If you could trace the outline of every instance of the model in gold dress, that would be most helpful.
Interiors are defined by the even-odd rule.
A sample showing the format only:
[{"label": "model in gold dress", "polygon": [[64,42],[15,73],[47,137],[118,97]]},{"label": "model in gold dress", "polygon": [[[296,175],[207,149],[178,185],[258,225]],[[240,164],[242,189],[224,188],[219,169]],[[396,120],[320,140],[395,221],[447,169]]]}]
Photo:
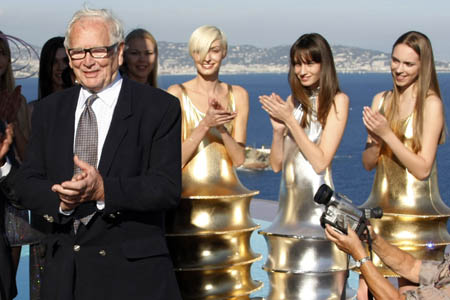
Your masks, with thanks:
[{"label": "model in gold dress", "polygon": [[189,48],[197,69],[197,77],[180,85],[172,85],[168,91],[180,99],[182,110],[182,196],[179,208],[168,220],[167,237],[183,299],[249,299],[249,294],[261,287],[262,283],[253,281],[250,276],[250,265],[262,257],[252,252],[250,246],[250,235],[258,227],[249,216],[250,199],[258,192],[249,191],[241,184],[236,174],[235,167],[241,165],[245,158],[244,150],[248,112],[248,94],[242,87],[219,82],[218,76],[221,63],[226,54],[227,44],[225,36],[218,28],[211,26],[202,26],[193,33],[189,42]]},{"label": "model in gold dress", "polygon": [[[381,206],[384,211],[383,219],[371,221],[377,233],[393,244],[421,259],[430,259],[439,260],[443,257],[445,246],[450,243],[450,237],[446,228],[447,219],[450,215],[450,210],[443,202],[439,194],[435,157],[438,145],[444,142],[445,134],[445,123],[442,103],[435,69],[431,44],[426,36],[418,32],[408,32],[401,36],[393,45],[391,68],[394,86],[393,91],[379,93],[374,98],[371,108],[364,107],[363,120],[368,132],[367,146],[362,158],[364,166],[368,171],[376,167],[376,172],[371,194],[363,207]],[[397,276],[375,257],[374,263],[379,267],[385,276]],[[408,284],[399,280],[400,287]]]}]

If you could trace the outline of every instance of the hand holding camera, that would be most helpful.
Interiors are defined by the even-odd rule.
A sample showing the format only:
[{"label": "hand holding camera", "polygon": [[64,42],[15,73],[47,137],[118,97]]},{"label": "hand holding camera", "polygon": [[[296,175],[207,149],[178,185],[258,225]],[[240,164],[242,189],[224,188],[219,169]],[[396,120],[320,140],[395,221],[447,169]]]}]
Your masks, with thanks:
[{"label": "hand holding camera", "polygon": [[369,218],[381,218],[383,214],[382,208],[367,208],[361,209],[355,206],[349,198],[342,194],[334,192],[327,184],[322,184],[314,196],[314,202],[325,205],[325,210],[321,217],[320,221],[323,228],[328,224],[336,230],[344,234],[348,234],[348,227],[355,231],[358,237],[362,238],[364,233],[366,230],[369,223]]}]

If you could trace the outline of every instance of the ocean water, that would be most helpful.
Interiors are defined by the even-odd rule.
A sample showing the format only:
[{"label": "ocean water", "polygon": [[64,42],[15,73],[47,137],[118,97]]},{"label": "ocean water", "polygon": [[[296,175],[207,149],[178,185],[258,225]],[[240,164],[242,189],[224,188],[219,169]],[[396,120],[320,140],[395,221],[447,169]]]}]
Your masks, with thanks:
[{"label": "ocean water", "polygon": [[[373,96],[378,92],[392,88],[392,82],[390,74],[339,74],[340,88],[350,97],[350,109],[348,123],[341,143],[333,162],[333,177],[336,191],[345,194],[357,204],[363,203],[370,193],[373,180],[374,171],[368,172],[362,168],[361,155],[365,145],[366,133],[362,120],[362,112],[363,106],[370,106]],[[266,112],[261,109],[257,96],[274,92],[285,98],[290,94],[290,90],[286,74],[250,74],[246,75],[221,75],[221,80],[228,83],[241,85],[249,92],[250,108],[247,135],[247,145],[255,147],[271,147],[272,128]],[[260,191],[259,198],[277,201],[278,197],[280,178],[280,173],[276,174],[271,171],[238,171],[239,176],[244,185],[251,189]],[[450,186],[448,176],[450,168],[450,142],[438,147],[437,160],[439,184],[441,196],[446,203],[450,204]],[[450,117],[450,74],[443,73],[438,75],[441,91],[446,109],[447,121]],[[17,81],[23,85],[22,91],[27,99],[37,99],[37,78]],[[164,89],[173,84],[185,82],[194,76],[187,75],[173,76],[160,76],[159,81],[160,87]]]},{"label": "ocean water", "polygon": [[[340,88],[350,97],[350,109],[348,121],[344,136],[333,162],[333,177],[336,191],[345,194],[357,204],[363,203],[367,198],[371,189],[374,171],[368,172],[363,169],[361,161],[361,155],[365,145],[366,133],[362,120],[362,112],[363,106],[370,106],[373,96],[380,91],[392,88],[392,81],[389,74],[339,74]],[[249,93],[250,107],[247,135],[247,145],[255,147],[270,147],[272,135],[272,128],[267,115],[261,108],[257,96],[274,92],[285,98],[290,94],[286,74],[250,74],[248,75],[224,75],[220,77],[222,81],[243,86]],[[277,201],[278,197],[280,178],[280,173],[276,174],[271,171],[244,171],[239,170],[238,175],[243,184],[250,189],[260,191],[259,198]],[[440,193],[445,203],[450,204],[450,186],[449,182],[450,158],[450,142],[438,147],[437,159]],[[255,297],[262,297],[267,295],[269,282],[267,275],[261,268],[267,258],[267,247],[262,237],[254,233],[251,240],[252,247],[255,252],[263,254],[263,259],[252,266],[252,278],[264,282],[264,288],[251,296]],[[18,273],[18,280],[19,296],[15,299],[28,300],[28,263],[27,250],[25,247]],[[450,74],[439,74],[440,87],[446,109],[446,118],[449,119],[450,93]],[[22,92],[29,101],[37,98],[37,78],[20,80],[16,83],[22,85]],[[160,87],[164,89],[173,84],[185,82],[194,76],[160,76],[159,81]],[[357,286],[357,276],[352,272],[348,283],[354,290]],[[267,226],[269,222],[256,220],[263,227]]]}]

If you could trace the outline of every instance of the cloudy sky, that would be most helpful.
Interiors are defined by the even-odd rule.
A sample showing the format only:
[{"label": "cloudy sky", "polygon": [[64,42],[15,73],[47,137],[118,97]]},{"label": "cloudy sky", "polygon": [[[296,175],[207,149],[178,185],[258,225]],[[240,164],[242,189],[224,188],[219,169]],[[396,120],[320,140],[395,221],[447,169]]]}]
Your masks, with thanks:
[{"label": "cloudy sky", "polygon": [[48,38],[58,35],[63,35],[68,21],[74,12],[86,3],[92,8],[109,8],[122,20],[127,31],[139,27],[145,28],[152,32],[158,41],[186,42],[194,29],[205,24],[217,25],[226,33],[231,45],[248,44],[263,47],[292,44],[302,33],[317,32],[325,36],[331,45],[346,45],[390,52],[391,46],[397,37],[409,30],[418,30],[428,35],[432,42],[436,59],[450,61],[450,0],[379,0],[375,1],[357,0],[317,0],[313,1],[289,0],[187,0],[94,0],[88,1],[68,0],[0,0],[0,30],[23,39],[32,44],[41,46]]}]

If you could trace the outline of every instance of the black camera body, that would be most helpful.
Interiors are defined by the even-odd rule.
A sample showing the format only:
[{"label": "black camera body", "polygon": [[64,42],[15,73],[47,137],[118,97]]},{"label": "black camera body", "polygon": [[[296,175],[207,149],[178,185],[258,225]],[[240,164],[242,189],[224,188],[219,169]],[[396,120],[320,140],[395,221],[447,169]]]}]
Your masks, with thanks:
[{"label": "black camera body", "polygon": [[324,229],[326,224],[328,224],[343,234],[347,234],[347,230],[348,226],[358,234],[359,238],[363,234],[367,227],[369,217],[370,218],[380,218],[383,216],[383,212],[381,208],[369,208],[361,209],[355,206],[349,198],[342,194],[335,192],[327,185],[323,184],[316,193],[313,200],[317,203],[325,205],[326,208],[320,219],[321,225]]}]

